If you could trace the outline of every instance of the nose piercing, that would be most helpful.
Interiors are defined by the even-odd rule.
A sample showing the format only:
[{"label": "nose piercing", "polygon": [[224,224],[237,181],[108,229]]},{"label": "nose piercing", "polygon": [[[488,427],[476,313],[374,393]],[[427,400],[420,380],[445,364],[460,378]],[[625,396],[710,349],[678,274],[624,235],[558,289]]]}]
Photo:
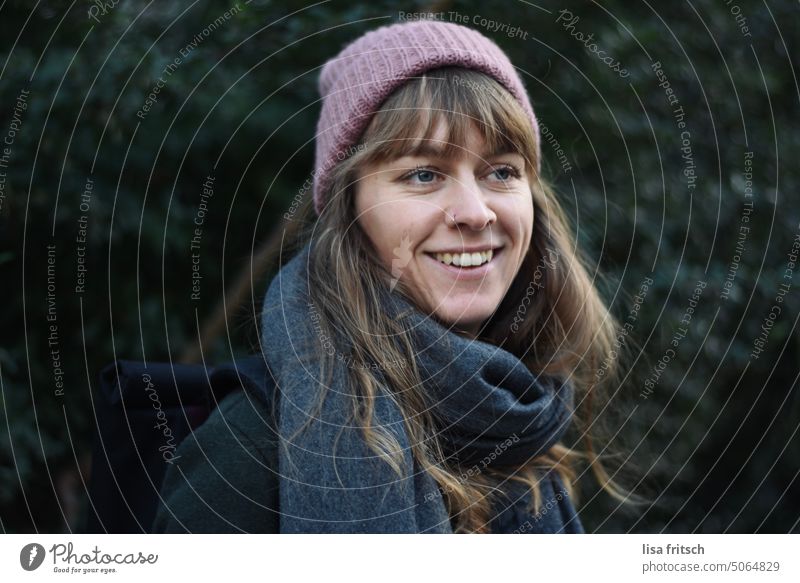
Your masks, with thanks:
[{"label": "nose piercing", "polygon": [[448,214],[450,213],[445,212],[446,216],[446,224],[455,226],[456,225],[455,214],[451,215]]}]

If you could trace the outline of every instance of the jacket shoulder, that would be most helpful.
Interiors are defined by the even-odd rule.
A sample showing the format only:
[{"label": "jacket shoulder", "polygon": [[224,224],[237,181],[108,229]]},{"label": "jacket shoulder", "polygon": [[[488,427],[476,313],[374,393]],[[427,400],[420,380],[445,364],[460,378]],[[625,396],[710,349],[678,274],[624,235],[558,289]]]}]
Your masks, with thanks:
[{"label": "jacket shoulder", "polygon": [[277,441],[271,420],[271,413],[264,403],[243,391],[239,390],[226,396],[205,422],[188,435],[177,449],[175,458],[167,470],[160,492],[161,496],[152,531],[166,533],[200,532],[207,533],[253,532],[264,533],[278,532],[278,506]]}]

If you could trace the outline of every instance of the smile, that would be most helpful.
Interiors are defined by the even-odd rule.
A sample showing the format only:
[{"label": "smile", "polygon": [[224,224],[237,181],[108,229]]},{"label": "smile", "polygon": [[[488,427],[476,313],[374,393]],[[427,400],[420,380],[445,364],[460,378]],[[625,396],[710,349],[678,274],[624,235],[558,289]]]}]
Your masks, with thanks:
[{"label": "smile", "polygon": [[498,258],[503,247],[468,253],[440,253],[436,252],[425,254],[441,272],[460,281],[480,281],[495,269]]},{"label": "smile", "polygon": [[486,251],[467,253],[435,253],[434,256],[438,261],[447,265],[453,265],[463,267],[479,266],[491,261],[493,257],[494,251],[490,249]]}]

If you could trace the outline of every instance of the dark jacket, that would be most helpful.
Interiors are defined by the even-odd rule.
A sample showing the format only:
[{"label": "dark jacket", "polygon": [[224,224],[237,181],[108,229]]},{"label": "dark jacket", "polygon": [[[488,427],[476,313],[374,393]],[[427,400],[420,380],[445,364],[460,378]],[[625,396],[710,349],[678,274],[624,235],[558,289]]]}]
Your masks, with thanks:
[{"label": "dark jacket", "polygon": [[161,489],[163,503],[159,505],[152,532],[171,533],[195,532],[202,533],[233,533],[237,532],[266,533],[278,532],[278,478],[272,468],[277,468],[277,441],[265,421],[269,413],[265,404],[243,391],[237,391],[224,398],[219,406],[199,429],[187,437],[175,453],[181,458],[167,473]]},{"label": "dark jacket", "polygon": [[[169,470],[161,490],[163,499],[154,521],[153,532],[168,533],[274,533],[279,531],[278,479],[272,468],[277,468],[277,442],[275,436],[269,434],[265,421],[269,412],[263,403],[240,390],[227,396],[204,424],[183,442],[176,453],[181,461]],[[558,513],[565,524],[575,512],[557,475],[548,475],[542,482],[542,507],[539,515],[532,515],[524,508],[530,497],[524,496],[514,504],[503,503],[491,525],[493,533],[542,533],[542,518],[548,513]],[[566,532],[583,532],[580,522],[573,520]],[[508,488],[514,498],[518,495],[520,487],[513,483]],[[564,504],[571,512],[561,512]]]}]

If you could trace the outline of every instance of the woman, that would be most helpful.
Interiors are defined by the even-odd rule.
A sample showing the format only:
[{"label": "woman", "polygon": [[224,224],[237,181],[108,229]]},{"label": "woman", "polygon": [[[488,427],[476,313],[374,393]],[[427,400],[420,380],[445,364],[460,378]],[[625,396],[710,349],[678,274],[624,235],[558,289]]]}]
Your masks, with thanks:
[{"label": "woman", "polygon": [[[572,502],[579,462],[584,459],[607,491],[621,497],[594,454],[592,432],[601,379],[610,380],[616,368],[608,358],[617,325],[603,304],[572,241],[563,210],[541,178],[538,124],[523,84],[503,51],[478,32],[452,23],[422,21],[386,26],[363,35],[324,66],[319,82],[323,100],[316,141],[313,207],[318,217],[314,223],[297,216],[299,251],[270,283],[263,307],[261,347],[278,395],[272,409],[243,392],[228,398],[179,453],[189,460],[180,472],[171,468],[164,486],[165,504],[156,521],[156,530],[228,530],[298,532],[583,532]],[[230,503],[219,503],[222,488],[235,493]]]}]

